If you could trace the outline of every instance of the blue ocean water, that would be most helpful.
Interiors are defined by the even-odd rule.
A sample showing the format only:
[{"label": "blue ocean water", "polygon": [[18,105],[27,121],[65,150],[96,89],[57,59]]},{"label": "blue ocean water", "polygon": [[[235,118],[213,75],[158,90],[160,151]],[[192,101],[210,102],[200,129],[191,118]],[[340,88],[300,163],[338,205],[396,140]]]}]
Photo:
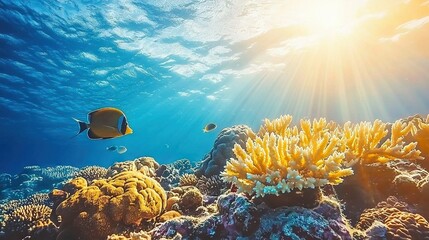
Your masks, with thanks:
[{"label": "blue ocean water", "polygon": [[[217,135],[223,128],[238,124],[246,124],[256,130],[263,118],[275,118],[282,114],[292,114],[296,120],[305,117],[323,117],[341,122],[348,121],[372,121],[376,118],[389,121],[415,114],[427,114],[429,101],[429,74],[428,47],[420,43],[428,39],[427,24],[410,30],[397,41],[388,41],[403,31],[398,26],[416,19],[411,16],[394,25],[384,24],[382,17],[369,19],[370,26],[387,27],[377,35],[361,39],[353,36],[331,42],[324,38],[315,44],[310,30],[297,30],[297,23],[286,14],[294,11],[288,1],[171,1],[149,0],[145,1],[33,0],[0,1],[0,172],[18,173],[25,165],[51,166],[60,164],[77,166],[98,165],[107,167],[116,161],[122,161],[144,156],[153,156],[160,164],[184,158],[199,162],[210,150]],[[123,137],[109,140],[91,140],[83,133],[73,138],[79,127],[72,118],[86,120],[89,111],[108,106],[122,109],[135,133]],[[124,145],[129,150],[122,155],[105,150],[110,145]],[[202,128],[212,121],[219,126],[213,132],[203,133]]]}]

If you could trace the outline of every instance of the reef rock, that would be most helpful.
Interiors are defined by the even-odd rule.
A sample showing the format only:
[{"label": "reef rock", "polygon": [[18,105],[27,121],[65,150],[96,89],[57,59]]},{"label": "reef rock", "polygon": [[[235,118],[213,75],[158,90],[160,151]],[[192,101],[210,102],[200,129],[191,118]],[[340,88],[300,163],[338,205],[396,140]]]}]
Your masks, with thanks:
[{"label": "reef rock", "polygon": [[226,128],[221,131],[216,139],[212,149],[204,158],[201,164],[198,168],[195,173],[198,176],[203,176],[210,177],[214,175],[219,175],[224,169],[227,160],[235,156],[232,150],[233,150],[235,143],[239,144],[241,147],[245,148],[246,142],[248,137],[247,132],[250,128],[245,125],[238,125]]}]

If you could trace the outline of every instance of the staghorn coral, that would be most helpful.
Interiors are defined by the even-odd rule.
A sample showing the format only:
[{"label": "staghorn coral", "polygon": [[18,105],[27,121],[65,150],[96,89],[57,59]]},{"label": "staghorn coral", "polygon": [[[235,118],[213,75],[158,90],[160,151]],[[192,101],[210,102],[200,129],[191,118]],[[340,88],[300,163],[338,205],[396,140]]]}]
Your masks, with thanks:
[{"label": "staghorn coral", "polygon": [[345,124],[341,132],[342,140],[342,145],[340,145],[340,150],[345,153],[346,160],[350,166],[358,162],[365,164],[376,163],[384,163],[389,161],[398,159],[411,160],[422,159],[420,152],[416,148],[417,143],[413,142],[406,144],[404,140],[405,136],[410,133],[413,127],[412,123],[404,123],[400,120],[399,120],[392,124],[390,131],[390,138],[385,138],[389,131],[387,129],[387,124],[382,122],[379,120],[375,120],[373,124],[366,122],[364,122],[354,125],[349,122]]},{"label": "staghorn coral", "polygon": [[196,175],[194,174],[185,174],[181,176],[179,182],[179,186],[196,186],[198,182],[198,179]]},{"label": "staghorn coral", "polygon": [[[425,117],[419,115],[411,116],[401,121],[407,124],[410,123],[413,125],[411,133],[404,137],[404,142],[417,142],[416,148],[421,152],[421,156],[425,158],[425,159],[429,159],[429,140],[428,142],[429,134],[429,114]],[[429,172],[429,161],[420,161],[421,166]]]},{"label": "staghorn coral", "polygon": [[25,200],[25,204],[30,205],[43,205],[47,206],[52,207],[53,203],[50,199],[48,194],[46,193],[37,193],[30,196]]},{"label": "staghorn coral", "polygon": [[57,214],[61,216],[63,220],[61,227],[61,232],[58,237],[59,240],[64,239],[69,235],[72,235],[72,239],[104,239],[109,235],[119,231],[126,226],[137,226],[144,220],[152,219],[161,214],[166,205],[166,194],[158,182],[140,172],[134,171],[126,171],[115,175],[110,179],[95,180],[90,186],[81,189],[60,204],[56,210]]},{"label": "staghorn coral", "polygon": [[52,210],[52,209],[44,205],[24,205],[17,208],[11,213],[5,216],[5,238],[11,240],[18,239],[20,240],[28,236],[32,239],[54,239],[57,232],[57,229],[50,219],[49,220]]},{"label": "staghorn coral", "polygon": [[89,183],[90,183],[94,180],[99,179],[106,178],[108,170],[106,168],[98,166],[88,166],[83,168],[76,173],[75,177],[83,177]]},{"label": "staghorn coral", "polygon": [[403,138],[412,131],[412,125],[397,121],[392,125],[390,138],[385,138],[388,132],[385,124],[378,120],[373,123],[362,123],[354,125],[347,123],[342,128],[332,122],[328,122],[322,118],[318,120],[301,120],[299,126],[289,127],[292,121],[290,114],[271,121],[266,118],[258,133],[248,131],[249,138],[245,148],[237,144],[234,147],[235,158],[231,158],[222,174],[225,180],[232,183],[237,187],[239,192],[254,194],[257,198],[269,194],[277,195],[307,188],[316,188],[327,184],[336,185],[343,182],[343,178],[353,174],[352,168],[357,162],[361,165],[375,163],[383,163],[398,159],[412,160],[421,159],[419,150],[415,150],[417,144],[413,142],[406,144]]},{"label": "staghorn coral", "polygon": [[301,120],[301,131],[297,127],[291,128],[287,127],[293,119],[288,115],[273,121],[266,120],[258,134],[252,133],[246,143],[246,150],[236,143],[233,150],[237,159],[232,159],[228,162],[222,175],[226,181],[231,182],[237,186],[239,192],[254,193],[257,197],[272,194],[287,193],[294,189],[313,188],[329,184],[340,184],[343,177],[353,174],[352,170],[343,166],[344,154],[336,150],[340,140],[334,133],[329,131],[331,126],[323,118],[318,121]]},{"label": "staghorn coral", "polygon": [[229,128],[225,128],[220,132],[215,141],[212,149],[204,158],[201,163],[196,169],[195,173],[198,177],[203,176],[209,177],[220,174],[224,168],[228,159],[234,157],[233,149],[235,144],[239,144],[240,146],[245,147],[246,141],[248,137],[248,131],[251,129],[245,125],[237,125]]},{"label": "staghorn coral", "polygon": [[54,166],[56,167],[51,167],[41,168],[40,172],[40,176],[42,177],[44,181],[55,182],[60,182],[74,177],[74,176],[79,170],[78,168],[70,166]]}]

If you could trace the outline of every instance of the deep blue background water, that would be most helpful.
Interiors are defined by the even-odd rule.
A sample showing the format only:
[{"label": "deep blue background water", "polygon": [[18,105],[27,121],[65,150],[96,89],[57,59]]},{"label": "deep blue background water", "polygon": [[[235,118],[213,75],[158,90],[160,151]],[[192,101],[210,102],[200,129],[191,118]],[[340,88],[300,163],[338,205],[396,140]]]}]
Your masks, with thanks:
[{"label": "deep blue background water", "polygon": [[[282,45],[286,40],[299,37],[298,33],[291,34],[287,16],[277,23],[275,14],[267,10],[268,3],[247,1],[69,1],[63,0],[51,1],[0,1],[0,172],[18,172],[25,165],[51,166],[60,164],[78,166],[95,165],[108,166],[114,162],[132,159],[142,156],[152,156],[163,163],[183,158],[198,161],[209,151],[220,129],[236,124],[247,124],[256,129],[264,117],[273,118],[283,114],[291,114],[297,117],[326,117],[333,120],[371,121],[377,118],[388,121],[418,113],[427,114],[429,95],[427,48],[417,51],[405,64],[397,61],[396,53],[384,56],[387,62],[378,61],[360,72],[361,78],[350,76],[351,81],[345,80],[340,88],[338,82],[316,81],[306,83],[306,77],[298,72],[310,72],[314,70],[295,66],[299,54],[308,54],[299,48],[293,57],[275,57],[266,54],[271,49]],[[124,111],[135,133],[121,138],[98,141],[90,140],[83,134],[71,139],[79,128],[72,118],[85,120],[88,112],[106,106],[118,107]],[[122,155],[106,151],[109,145],[125,145],[129,150]],[[203,133],[202,128],[209,122],[215,122],[219,127],[211,133]],[[414,66],[410,71],[395,72],[400,67]],[[287,1],[272,1],[274,10],[277,5]],[[428,37],[428,31],[422,30],[424,37]],[[382,68],[384,72],[373,72]]]}]

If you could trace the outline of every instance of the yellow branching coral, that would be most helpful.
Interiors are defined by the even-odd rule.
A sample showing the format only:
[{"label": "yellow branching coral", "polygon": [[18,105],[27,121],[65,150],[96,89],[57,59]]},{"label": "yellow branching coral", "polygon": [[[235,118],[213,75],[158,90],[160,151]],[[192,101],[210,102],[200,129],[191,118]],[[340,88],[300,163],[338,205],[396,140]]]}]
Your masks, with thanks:
[{"label": "yellow branching coral", "polygon": [[405,159],[409,160],[421,158],[414,142],[406,143],[403,138],[413,130],[413,124],[396,121],[391,127],[390,138],[386,137],[388,135],[387,124],[377,120],[372,124],[366,122],[354,125],[346,123],[343,128],[333,122],[328,122],[323,118],[316,120],[301,120],[299,126],[289,127],[292,121],[290,114],[271,121],[266,119],[257,134],[249,130],[249,137],[244,148],[237,144],[234,147],[233,151],[237,157],[229,160],[222,175],[226,181],[234,183],[237,187],[239,192],[254,194],[258,197],[268,194],[274,194],[285,193],[295,189],[313,188],[329,184],[335,185],[341,183],[345,177],[353,174],[352,165],[356,163],[366,164],[378,162],[382,163],[396,159]]},{"label": "yellow branching coral", "polygon": [[428,115],[424,118],[418,115],[409,118],[404,121],[407,122],[412,123],[413,127],[412,126],[411,134],[406,137],[405,142],[417,142],[417,147],[415,147],[423,153],[421,153],[425,158],[429,158],[429,115]]},{"label": "yellow branching coral", "polygon": [[[301,128],[299,131],[297,127],[291,128],[287,128],[293,118],[290,116],[282,116],[281,120],[271,122],[266,120],[264,125],[261,129],[258,134],[251,138],[246,142],[246,150],[239,145],[235,145],[233,150],[237,159],[231,159],[227,164],[223,175],[226,181],[233,182],[238,188],[240,192],[254,193],[258,196],[263,196],[266,194],[276,194],[289,192],[294,189],[312,188],[329,184],[337,184],[342,182],[342,177],[353,174],[352,169],[343,167],[344,154],[337,151],[337,146],[340,139],[329,131],[330,126],[325,119],[314,120],[312,124],[309,120],[301,120],[300,124]],[[276,134],[278,130],[281,134]]]},{"label": "yellow branching coral", "polygon": [[400,159],[411,160],[416,159],[420,159],[420,151],[416,150],[416,142],[411,142],[407,144],[404,141],[404,137],[411,132],[413,125],[412,123],[403,123],[400,119],[391,125],[390,138],[386,138],[387,133],[388,135],[387,125],[379,120],[375,120],[373,124],[365,122],[352,126],[350,122],[345,124],[342,133],[342,141],[341,150],[345,152],[348,165],[352,165],[358,162],[365,164],[380,162],[383,163],[391,160]]}]

